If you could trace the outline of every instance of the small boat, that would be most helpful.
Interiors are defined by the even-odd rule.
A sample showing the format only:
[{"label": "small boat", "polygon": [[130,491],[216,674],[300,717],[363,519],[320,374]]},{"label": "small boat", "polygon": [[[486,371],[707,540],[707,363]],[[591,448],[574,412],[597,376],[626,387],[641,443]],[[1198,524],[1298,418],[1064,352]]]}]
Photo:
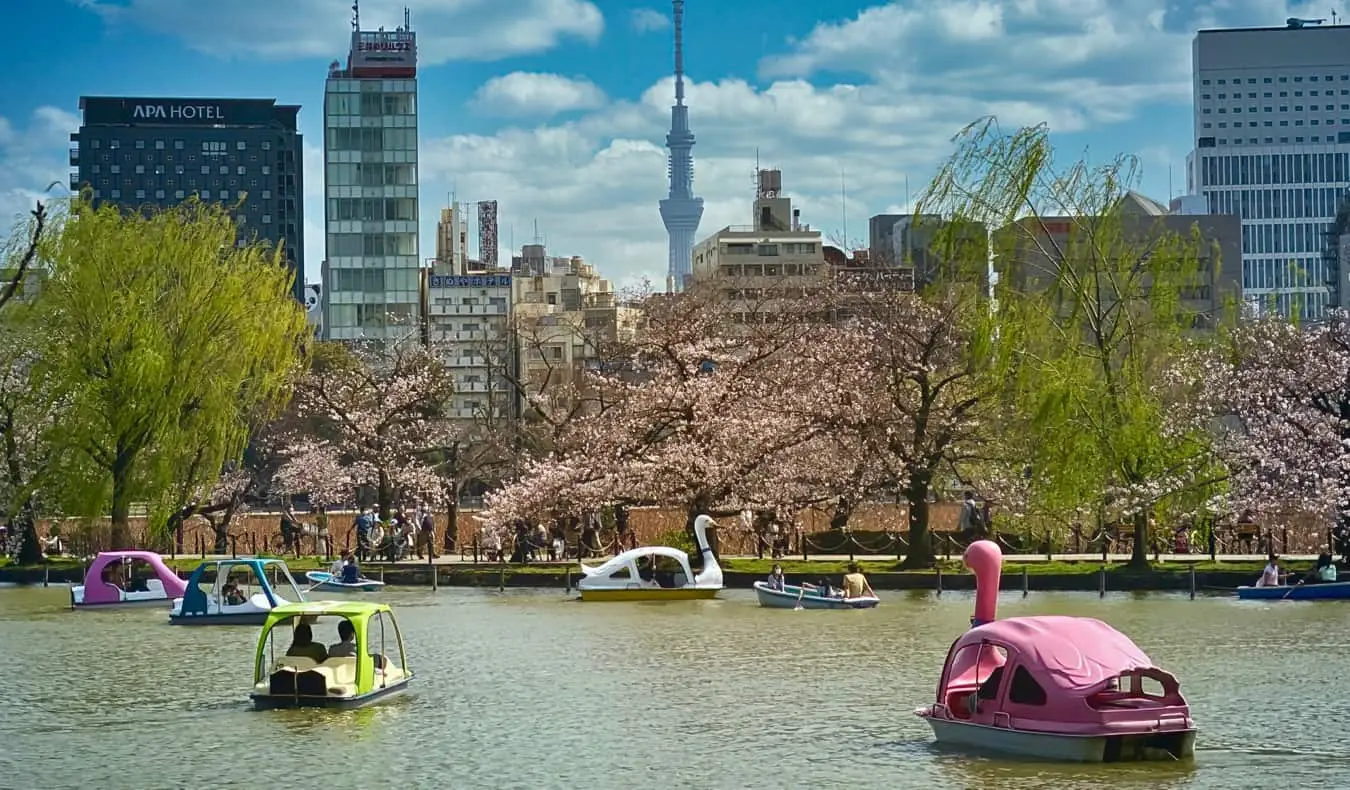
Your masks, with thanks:
[{"label": "small boat", "polygon": [[[251,699],[256,709],[312,707],[358,708],[404,693],[413,676],[407,665],[403,642],[391,608],[383,603],[325,601],[279,605],[268,614],[258,641]],[[329,656],[339,645],[335,644],[326,649],[316,644],[311,656],[285,655],[295,643],[296,630],[304,628],[311,637],[317,631],[328,631],[329,624],[334,641],[347,645],[347,655]],[[342,643],[344,629],[350,634],[350,641]]]},{"label": "small boat", "polygon": [[939,682],[935,702],[914,712],[930,724],[939,745],[1055,761],[1092,762],[1189,759],[1194,756],[1196,729],[1176,678],[1158,667],[1124,634],[1094,618],[1047,616],[994,619],[1002,554],[994,542],[982,540],[969,545],[964,560],[976,576],[976,608],[971,628],[952,644]]},{"label": "small boat", "polygon": [[1350,599],[1350,581],[1257,587],[1259,586],[1241,586],[1237,588],[1237,595],[1240,600],[1345,600]]},{"label": "small boat", "polygon": [[646,547],[628,550],[593,568],[581,564],[582,577],[576,585],[583,601],[641,601],[711,599],[723,588],[723,573],[707,540],[707,528],[718,525],[709,515],[698,515],[694,524],[696,546],[703,558],[704,568],[698,575],[692,572],[687,552],[669,547]]},{"label": "small boat", "polygon": [[856,598],[848,598],[822,595],[820,589],[812,586],[785,585],[782,591],[771,588],[763,581],[757,581],[753,585],[761,606],[767,608],[795,609],[799,607],[805,609],[864,609],[876,607],[880,601],[876,596],[864,596]]},{"label": "small boat", "polygon": [[316,571],[310,571],[305,574],[308,581],[312,583],[311,589],[329,592],[376,592],[385,586],[384,582],[363,577],[354,583],[345,583],[336,575],[328,572]]},{"label": "small boat", "polygon": [[[259,625],[264,623],[272,609],[292,602],[277,594],[267,572],[271,570],[275,584],[293,594],[295,602],[304,602],[304,597],[283,559],[243,558],[203,561],[187,580],[187,588],[182,597],[174,600],[169,619],[171,624],[186,625]],[[240,599],[231,603],[225,592],[226,584],[231,584],[239,591]]]},{"label": "small boat", "polygon": [[[82,584],[70,588],[72,609],[83,609],[162,605],[184,594],[187,583],[165,564],[161,556],[151,551],[122,551],[100,552],[89,566]],[[147,566],[154,577],[144,579],[137,571],[138,566]]]}]

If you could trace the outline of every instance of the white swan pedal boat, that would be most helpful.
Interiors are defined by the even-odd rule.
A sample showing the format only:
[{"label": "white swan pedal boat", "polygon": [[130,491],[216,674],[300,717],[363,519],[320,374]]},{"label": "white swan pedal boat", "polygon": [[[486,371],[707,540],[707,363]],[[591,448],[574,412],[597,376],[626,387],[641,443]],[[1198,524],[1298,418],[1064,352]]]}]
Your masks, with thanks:
[{"label": "white swan pedal boat", "polygon": [[314,590],[333,592],[375,592],[386,586],[384,582],[363,577],[354,583],[343,582],[340,576],[329,572],[317,571],[309,571],[305,575]]},{"label": "white swan pedal boat", "polygon": [[581,566],[583,578],[578,581],[577,587],[583,601],[650,601],[712,599],[723,589],[723,573],[707,540],[707,529],[717,524],[709,515],[699,515],[694,523],[695,542],[703,558],[704,570],[694,575],[686,552],[670,547],[644,547],[625,551],[597,567]]},{"label": "white swan pedal boat", "polygon": [[795,609],[799,607],[803,609],[863,609],[874,608],[880,603],[880,599],[874,596],[865,596],[854,598],[847,598],[840,596],[823,596],[819,587],[809,586],[785,585],[782,591],[769,587],[766,581],[757,581],[753,585],[761,606],[767,608]]}]

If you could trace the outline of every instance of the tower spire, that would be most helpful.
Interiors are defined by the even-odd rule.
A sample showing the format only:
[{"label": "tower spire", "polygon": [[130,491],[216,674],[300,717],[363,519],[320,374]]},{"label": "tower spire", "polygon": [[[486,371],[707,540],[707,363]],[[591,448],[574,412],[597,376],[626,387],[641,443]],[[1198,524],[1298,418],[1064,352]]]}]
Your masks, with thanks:
[{"label": "tower spire", "polygon": [[683,106],[684,101],[684,76],[683,53],[683,14],[684,0],[673,0],[674,54],[675,99],[677,105]]},{"label": "tower spire", "polygon": [[668,152],[669,193],[666,199],[660,201],[660,213],[669,236],[669,251],[668,286],[676,290],[682,289],[685,279],[692,274],[692,253],[695,237],[703,211],[703,199],[694,196],[692,188],[693,172],[692,149],[696,140],[689,127],[688,110],[684,103],[684,73],[683,24],[685,0],[672,0],[674,36],[674,67],[675,103],[672,107],[671,127],[666,139]]}]

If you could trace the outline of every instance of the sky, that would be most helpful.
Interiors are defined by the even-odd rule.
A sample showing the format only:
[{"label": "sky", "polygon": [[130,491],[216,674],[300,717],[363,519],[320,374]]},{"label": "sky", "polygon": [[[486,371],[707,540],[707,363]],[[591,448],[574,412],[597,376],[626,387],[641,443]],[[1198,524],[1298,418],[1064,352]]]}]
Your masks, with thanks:
[{"label": "sky", "polygon": [[[688,0],[685,9],[687,102],[695,135],[695,192],[706,200],[699,240],[725,226],[751,224],[755,165],[783,170],[783,186],[806,222],[836,241],[865,246],[868,216],[910,208],[966,123],[993,114],[1005,128],[1047,122],[1060,155],[1104,161],[1120,153],[1138,154],[1143,168],[1141,191],[1162,201],[1183,191],[1191,128],[1191,40],[1200,27],[1281,26],[1287,16],[1326,17],[1335,3],[1270,0],[815,0]],[[538,237],[553,255],[581,255],[621,287],[664,281],[668,255],[657,203],[667,192],[665,138],[673,102],[671,4],[650,0],[408,0],[419,45],[421,256],[434,256],[435,221],[448,201],[499,200],[501,260]],[[317,282],[323,254],[322,99],[328,64],[347,55],[351,0],[19,0],[7,7],[11,40],[0,62],[0,220],[18,217],[53,182],[68,183],[68,134],[79,126],[79,95],[275,99],[299,106],[305,149],[306,279]],[[362,27],[396,27],[404,18],[399,0],[362,0]]]}]

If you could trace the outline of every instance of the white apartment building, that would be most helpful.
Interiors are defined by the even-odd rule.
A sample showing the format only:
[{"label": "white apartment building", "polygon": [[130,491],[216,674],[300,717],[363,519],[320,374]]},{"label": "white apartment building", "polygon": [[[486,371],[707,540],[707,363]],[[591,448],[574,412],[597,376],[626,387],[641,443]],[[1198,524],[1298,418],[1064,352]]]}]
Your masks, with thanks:
[{"label": "white apartment building", "polygon": [[748,226],[727,226],[695,245],[693,256],[693,280],[698,281],[717,280],[732,303],[730,307],[737,315],[738,320],[749,320],[749,314],[765,312],[779,290],[810,287],[826,274],[824,244],[821,233],[800,223],[798,210],[792,208],[791,199],[781,194],[781,172],[774,170],[760,171],[758,193],[754,203],[753,224]]},{"label": "white apartment building", "polygon": [[427,320],[427,341],[440,352],[454,375],[454,397],[451,416],[461,419],[507,418],[515,415],[511,383],[516,363],[512,333],[512,301],[513,279],[510,274],[483,272],[466,275],[427,273],[424,304]]},{"label": "white apartment building", "polygon": [[1244,299],[1255,307],[1317,321],[1346,297],[1346,273],[1327,263],[1323,253],[1340,202],[1350,186],[1350,26],[1297,26],[1294,19],[1289,26],[1277,28],[1202,30],[1193,43],[1194,149],[1188,159],[1188,191],[1206,197],[1210,214],[1231,214],[1241,218]]},{"label": "white apartment building", "polygon": [[334,340],[403,336],[420,320],[421,261],[419,256],[416,50],[415,37],[404,17],[405,25],[394,31],[354,31],[347,68],[335,61],[329,68],[324,101],[325,213],[325,259],[323,275],[323,336]]}]

